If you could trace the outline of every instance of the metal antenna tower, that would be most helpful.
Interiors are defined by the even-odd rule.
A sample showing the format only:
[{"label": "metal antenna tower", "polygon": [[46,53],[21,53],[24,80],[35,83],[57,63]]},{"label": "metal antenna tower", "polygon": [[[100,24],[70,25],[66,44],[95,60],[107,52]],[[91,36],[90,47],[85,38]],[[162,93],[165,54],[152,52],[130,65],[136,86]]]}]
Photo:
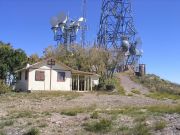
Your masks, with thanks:
[{"label": "metal antenna tower", "polygon": [[101,16],[100,21],[100,28],[97,37],[97,42],[99,47],[107,50],[111,50],[114,53],[118,52],[116,51],[120,51],[123,53],[125,61],[126,61],[124,65],[131,64],[134,62],[136,54],[136,48],[137,44],[135,40],[136,35],[137,33],[134,26],[133,21],[131,6],[131,4],[130,0],[102,0]]},{"label": "metal antenna tower", "polygon": [[81,28],[81,25],[83,21],[84,23],[84,18],[82,17],[78,18],[80,19],[74,20],[70,19],[66,14],[62,13],[59,16],[55,17],[52,18],[51,21],[52,28],[51,28],[54,34],[54,40],[57,41],[58,46],[60,44],[58,43],[63,44],[64,44],[64,45],[66,49],[72,45],[73,45],[76,40],[76,37],[78,32]]},{"label": "metal antenna tower", "polygon": [[82,22],[81,29],[81,33],[82,31],[81,36],[81,47],[84,48],[86,44],[86,32],[87,28],[86,21],[86,15],[87,1],[86,0],[82,0],[82,9],[84,21]]}]

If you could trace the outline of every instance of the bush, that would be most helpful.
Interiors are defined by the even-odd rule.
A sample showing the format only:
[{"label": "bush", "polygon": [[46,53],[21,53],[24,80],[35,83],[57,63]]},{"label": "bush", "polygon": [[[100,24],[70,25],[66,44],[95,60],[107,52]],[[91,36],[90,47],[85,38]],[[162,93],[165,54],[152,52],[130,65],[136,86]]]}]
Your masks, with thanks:
[{"label": "bush", "polygon": [[166,126],[166,122],[164,121],[160,121],[156,122],[154,127],[156,131],[159,130],[161,130],[165,128]]},{"label": "bush", "polygon": [[135,94],[136,94],[140,95],[141,93],[139,90],[135,89],[134,88],[131,92]]},{"label": "bush", "polygon": [[23,135],[40,135],[40,133],[39,129],[35,128],[31,128],[28,132]]},{"label": "bush", "polygon": [[113,85],[106,85],[106,90],[111,91],[113,91],[115,88],[115,86]]},{"label": "bush", "polygon": [[96,90],[105,91],[113,91],[115,88],[119,94],[124,95],[125,95],[125,91],[123,87],[121,86],[120,81],[118,78],[111,78],[109,79],[108,79],[101,83],[96,87]]},{"label": "bush", "polygon": [[93,132],[107,132],[111,130],[112,125],[112,121],[111,120],[103,119],[98,122],[96,122],[88,123],[84,124],[85,128],[85,130]]},{"label": "bush", "polygon": [[4,94],[11,91],[10,87],[5,84],[1,79],[0,82],[0,94]]},{"label": "bush", "polygon": [[138,122],[132,130],[133,135],[150,135],[150,129],[144,124],[146,123],[140,122],[139,124]]},{"label": "bush", "polygon": [[90,118],[94,119],[98,119],[99,115],[97,111],[96,111],[92,113],[90,117]]},{"label": "bush", "polygon": [[99,91],[104,90],[105,90],[105,83],[99,83],[97,87],[96,86],[96,90],[101,90]]}]

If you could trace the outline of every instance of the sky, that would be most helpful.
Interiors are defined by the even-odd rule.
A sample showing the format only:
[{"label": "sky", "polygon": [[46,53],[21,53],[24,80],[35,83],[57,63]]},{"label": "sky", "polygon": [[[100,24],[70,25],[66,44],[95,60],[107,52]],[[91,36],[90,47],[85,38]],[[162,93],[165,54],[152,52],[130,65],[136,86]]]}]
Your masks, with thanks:
[{"label": "sky", "polygon": [[[138,32],[138,36],[142,38],[142,46],[144,53],[140,63],[146,63],[147,73],[152,73],[160,76],[160,77],[171,81],[180,84],[180,16],[180,0],[131,0],[132,4],[132,9],[134,20],[134,24]],[[43,52],[44,48],[50,45],[54,45],[57,43],[53,39],[53,34],[51,30],[50,20],[53,16],[57,16],[61,12],[65,12],[69,14],[69,16],[75,19],[79,18],[82,14],[82,0],[0,0],[0,41],[7,43],[11,43],[14,48],[21,48],[29,55],[36,53],[41,56]],[[88,27],[87,36],[87,42],[92,43],[96,38],[98,30],[101,11],[101,0],[87,0],[87,23]]]}]

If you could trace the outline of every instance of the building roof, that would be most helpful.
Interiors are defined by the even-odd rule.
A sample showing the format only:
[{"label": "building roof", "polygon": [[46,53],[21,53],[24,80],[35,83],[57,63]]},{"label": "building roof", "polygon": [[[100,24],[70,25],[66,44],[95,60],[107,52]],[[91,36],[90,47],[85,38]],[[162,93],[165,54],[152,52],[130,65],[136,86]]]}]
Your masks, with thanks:
[{"label": "building roof", "polygon": [[21,69],[16,71],[16,73],[26,70],[32,68],[37,65],[49,60],[53,59],[57,62],[56,63],[60,65],[66,69],[72,72],[72,74],[76,74],[87,75],[92,75],[101,76],[99,75],[94,73],[81,71],[73,69],[70,67],[61,62],[57,61],[55,58],[51,57],[50,58],[42,60],[41,61],[34,64],[30,65],[27,64],[27,66]]}]

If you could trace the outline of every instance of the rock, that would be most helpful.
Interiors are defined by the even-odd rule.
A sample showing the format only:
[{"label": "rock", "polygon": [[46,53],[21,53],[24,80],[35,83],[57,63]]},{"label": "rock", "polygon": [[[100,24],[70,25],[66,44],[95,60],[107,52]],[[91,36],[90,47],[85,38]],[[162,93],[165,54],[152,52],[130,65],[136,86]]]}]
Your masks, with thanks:
[{"label": "rock", "polygon": [[147,125],[151,125],[151,122],[150,121],[146,121],[145,124],[145,125],[149,126]]},{"label": "rock", "polygon": [[177,125],[176,126],[176,130],[180,130],[180,124],[179,124]]}]

